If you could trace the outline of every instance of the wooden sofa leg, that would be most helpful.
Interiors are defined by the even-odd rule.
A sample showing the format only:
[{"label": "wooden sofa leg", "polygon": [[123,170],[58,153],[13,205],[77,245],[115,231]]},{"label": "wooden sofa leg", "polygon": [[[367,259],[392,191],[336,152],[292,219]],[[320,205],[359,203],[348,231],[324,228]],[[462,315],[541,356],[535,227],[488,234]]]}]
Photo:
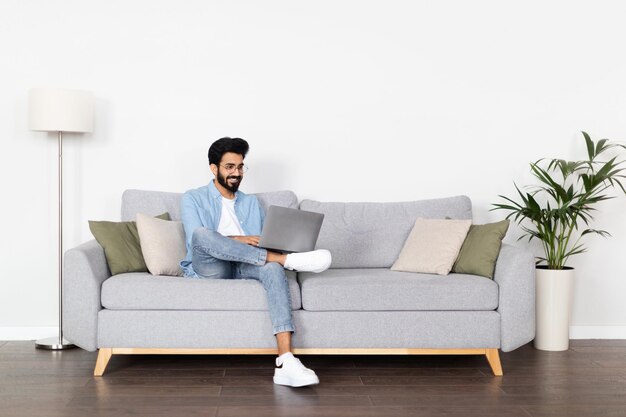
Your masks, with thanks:
[{"label": "wooden sofa leg", "polygon": [[502,376],[503,372],[500,361],[498,349],[486,349],[486,356],[489,363],[495,376]]},{"label": "wooden sofa leg", "polygon": [[99,351],[94,372],[94,376],[102,376],[108,363],[112,356],[112,348],[100,348]]}]

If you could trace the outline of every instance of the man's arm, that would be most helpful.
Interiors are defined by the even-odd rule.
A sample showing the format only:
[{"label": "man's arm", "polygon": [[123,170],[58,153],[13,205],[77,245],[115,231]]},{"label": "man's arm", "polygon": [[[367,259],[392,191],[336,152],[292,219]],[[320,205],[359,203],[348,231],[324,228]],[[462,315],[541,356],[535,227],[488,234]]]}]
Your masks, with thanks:
[{"label": "man's arm", "polygon": [[191,194],[185,193],[182,198],[181,205],[181,219],[184,228],[186,239],[186,246],[188,251],[190,252],[193,233],[197,228],[205,227],[199,214],[198,207]]}]

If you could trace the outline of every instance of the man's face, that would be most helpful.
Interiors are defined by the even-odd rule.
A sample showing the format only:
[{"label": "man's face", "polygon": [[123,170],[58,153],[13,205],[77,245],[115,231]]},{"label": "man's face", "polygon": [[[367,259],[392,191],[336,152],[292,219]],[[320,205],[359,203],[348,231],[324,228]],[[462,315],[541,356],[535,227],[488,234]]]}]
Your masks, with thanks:
[{"label": "man's face", "polygon": [[218,183],[228,190],[234,193],[238,190],[240,184],[243,178],[243,170],[238,168],[243,168],[243,156],[232,152],[227,152],[222,157],[221,161],[218,166],[214,165],[212,167]]}]

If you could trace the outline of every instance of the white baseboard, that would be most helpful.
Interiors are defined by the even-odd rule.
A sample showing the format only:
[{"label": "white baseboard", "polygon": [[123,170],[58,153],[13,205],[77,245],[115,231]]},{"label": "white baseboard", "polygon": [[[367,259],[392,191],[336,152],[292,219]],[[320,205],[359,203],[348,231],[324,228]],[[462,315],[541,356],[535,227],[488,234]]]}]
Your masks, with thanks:
[{"label": "white baseboard", "polygon": [[626,339],[626,326],[570,326],[570,339]]},{"label": "white baseboard", "polygon": [[5,341],[22,341],[37,340],[50,337],[58,337],[58,326],[46,327],[17,327],[11,326],[9,327],[0,327],[0,340]]},{"label": "white baseboard", "polygon": [[[58,327],[0,327],[0,341],[18,341],[37,340],[43,338],[58,336]],[[626,326],[570,326],[570,339],[626,339]]]}]

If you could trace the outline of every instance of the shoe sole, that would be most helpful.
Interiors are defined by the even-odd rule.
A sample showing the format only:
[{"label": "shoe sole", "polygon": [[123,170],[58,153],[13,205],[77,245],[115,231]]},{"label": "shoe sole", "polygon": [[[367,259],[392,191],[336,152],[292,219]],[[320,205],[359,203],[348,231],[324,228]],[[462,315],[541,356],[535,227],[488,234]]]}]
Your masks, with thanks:
[{"label": "shoe sole", "polygon": [[290,378],[279,376],[273,376],[273,380],[275,384],[288,386],[295,387],[299,387],[319,384],[319,378],[315,378],[299,380],[293,380]]}]

